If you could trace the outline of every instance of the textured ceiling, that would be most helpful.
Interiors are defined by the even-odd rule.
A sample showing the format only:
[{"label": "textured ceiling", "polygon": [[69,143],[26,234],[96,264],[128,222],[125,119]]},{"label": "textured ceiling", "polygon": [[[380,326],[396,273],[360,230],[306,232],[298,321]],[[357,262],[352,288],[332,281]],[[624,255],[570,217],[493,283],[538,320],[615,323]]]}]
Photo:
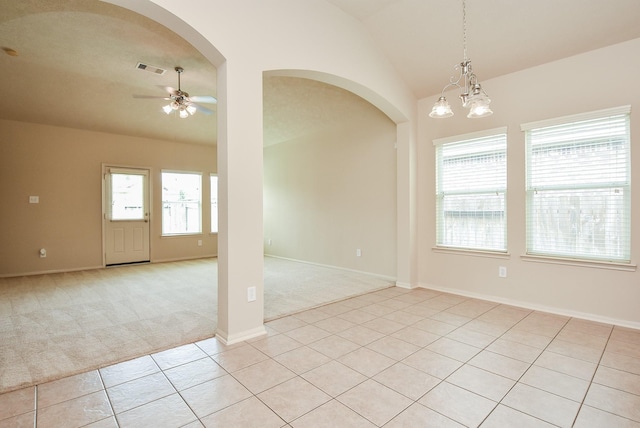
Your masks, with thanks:
[{"label": "textured ceiling", "polygon": [[312,80],[301,78],[276,76],[264,77],[263,103],[264,145],[267,146],[296,139],[313,134],[325,133],[343,127],[345,123],[354,123],[354,112],[360,111],[359,107],[370,104],[363,99],[348,91],[335,86]]},{"label": "textured ceiling", "polygon": [[[132,94],[165,96],[166,92],[159,86],[177,87],[177,75],[173,68],[178,65],[184,68],[181,87],[192,95],[216,95],[216,69],[192,46],[165,27],[125,9],[95,0],[0,0],[0,39],[2,46],[15,49],[19,54],[15,57],[0,53],[3,99],[15,101],[0,103],[0,118],[48,124],[121,134],[207,144],[215,143],[216,133],[216,114],[206,115],[198,113],[189,119],[181,119],[176,115],[166,116],[160,108],[168,102],[161,99],[133,99]],[[166,69],[165,75],[157,75],[135,68],[138,61]]]},{"label": "textured ceiling", "polygon": [[[197,114],[185,120],[161,113],[163,100],[133,98],[132,94],[164,96],[162,86],[178,86],[174,66],[183,66],[182,89],[193,95],[216,95],[216,70],[198,51],[165,27],[125,9],[95,0],[0,0],[0,47],[15,49],[19,56],[7,55],[0,51],[1,88],[4,102],[0,104],[0,118],[201,144],[214,144],[216,139],[216,115]],[[467,0],[467,50],[480,81],[627,40],[640,37],[640,0]],[[462,2],[453,0],[326,0],[361,23],[418,98],[438,94],[462,56]],[[265,78],[265,145],[286,141],[348,119],[348,103],[355,100],[326,85],[304,79]],[[165,75],[159,76],[134,68],[138,61],[167,69]]]}]

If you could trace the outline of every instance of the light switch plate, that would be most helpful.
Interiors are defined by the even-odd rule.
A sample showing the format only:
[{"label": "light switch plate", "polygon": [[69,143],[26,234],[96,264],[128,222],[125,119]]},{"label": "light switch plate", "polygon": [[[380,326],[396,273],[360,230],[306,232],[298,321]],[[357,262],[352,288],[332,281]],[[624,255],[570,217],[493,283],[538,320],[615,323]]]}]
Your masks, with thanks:
[{"label": "light switch plate", "polygon": [[255,286],[253,287],[248,287],[247,292],[247,294],[248,302],[252,302],[256,300],[256,288]]},{"label": "light switch plate", "polygon": [[500,266],[499,269],[499,274],[498,272],[499,277],[504,278],[508,277],[507,276],[507,268],[504,266]]}]

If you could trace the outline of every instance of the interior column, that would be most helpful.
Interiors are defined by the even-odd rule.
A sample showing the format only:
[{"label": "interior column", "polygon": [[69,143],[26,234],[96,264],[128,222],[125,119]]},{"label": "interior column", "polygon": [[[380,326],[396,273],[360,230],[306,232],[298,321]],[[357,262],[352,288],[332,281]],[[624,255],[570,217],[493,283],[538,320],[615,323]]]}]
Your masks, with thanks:
[{"label": "interior column", "polygon": [[[218,68],[218,161],[219,195],[218,274],[218,323],[216,335],[223,343],[231,344],[265,334],[263,323],[264,304],[263,293],[263,184],[262,73],[248,64],[232,63],[228,61]],[[256,299],[249,298],[254,289]]]},{"label": "interior column", "polygon": [[397,250],[397,272],[396,285],[405,288],[414,288],[418,286],[417,279],[417,227],[416,223],[417,203],[416,177],[417,171],[417,160],[416,139],[414,125],[410,120],[397,125]]}]

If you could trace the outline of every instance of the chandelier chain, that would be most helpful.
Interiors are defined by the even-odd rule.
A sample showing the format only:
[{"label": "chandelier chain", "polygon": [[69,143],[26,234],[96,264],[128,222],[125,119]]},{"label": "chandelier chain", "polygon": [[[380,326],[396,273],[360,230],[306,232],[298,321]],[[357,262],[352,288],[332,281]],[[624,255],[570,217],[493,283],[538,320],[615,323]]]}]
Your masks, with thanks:
[{"label": "chandelier chain", "polygon": [[477,118],[489,116],[493,113],[489,107],[490,99],[482,88],[472,69],[471,62],[467,55],[467,29],[466,0],[462,0],[463,51],[464,57],[462,62],[455,65],[454,69],[460,73],[456,76],[451,76],[449,80],[449,84],[445,85],[438,100],[434,105],[429,116],[433,118],[444,118],[453,116],[453,112],[445,96],[445,91],[452,86],[458,87],[462,92],[459,96],[462,102],[463,107],[469,108],[468,118]]},{"label": "chandelier chain", "polygon": [[462,1],[463,11],[463,55],[465,63],[468,59],[467,54],[467,35],[466,14],[466,1],[464,0]]}]

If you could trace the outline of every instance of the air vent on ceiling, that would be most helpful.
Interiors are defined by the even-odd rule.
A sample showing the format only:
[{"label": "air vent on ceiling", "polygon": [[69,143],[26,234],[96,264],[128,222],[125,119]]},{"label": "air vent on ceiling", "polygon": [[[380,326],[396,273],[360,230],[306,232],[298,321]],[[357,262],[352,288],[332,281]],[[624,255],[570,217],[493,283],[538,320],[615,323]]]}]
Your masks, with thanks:
[{"label": "air vent on ceiling", "polygon": [[156,74],[160,75],[164,74],[166,70],[161,68],[146,64],[142,63],[137,63],[136,68],[142,70],[150,72]]}]

